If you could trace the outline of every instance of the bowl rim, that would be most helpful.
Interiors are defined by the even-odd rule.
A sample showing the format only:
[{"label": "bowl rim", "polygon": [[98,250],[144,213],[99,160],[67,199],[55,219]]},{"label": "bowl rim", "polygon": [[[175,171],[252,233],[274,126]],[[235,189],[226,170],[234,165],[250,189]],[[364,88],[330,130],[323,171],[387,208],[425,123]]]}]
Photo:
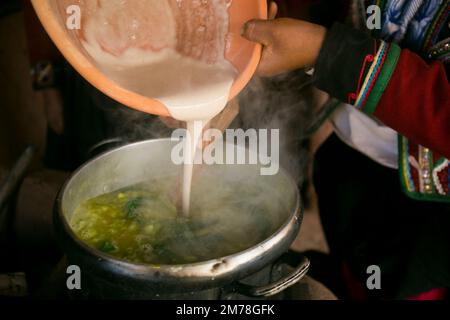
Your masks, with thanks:
[{"label": "bowl rim", "polygon": [[[59,50],[71,65],[93,86],[108,96],[126,106],[143,112],[166,117],[171,116],[166,106],[158,100],[146,97],[129,90],[125,89],[109,78],[95,66],[95,64],[80,51],[67,35],[58,18],[54,13],[49,2],[58,0],[31,0],[33,6],[44,28],[52,40]],[[262,47],[260,44],[254,44],[254,49],[246,67],[239,75],[234,82],[230,91],[229,100],[233,99],[242,91],[253,76],[256,71],[261,57]],[[258,15],[262,20],[268,17],[266,0],[256,0],[260,2]]]},{"label": "bowl rim", "polygon": [[[212,275],[210,270],[217,269],[217,264],[233,264],[228,262],[236,262],[233,267],[246,263],[262,255],[284,240],[296,226],[300,227],[303,215],[303,208],[299,189],[293,178],[288,174],[286,170],[280,167],[280,172],[287,180],[293,189],[295,194],[295,207],[289,215],[285,222],[270,236],[261,242],[247,249],[230,255],[205,261],[185,264],[169,265],[161,264],[161,265],[132,262],[120,259],[102,252],[87,244],[76,235],[69,223],[63,211],[63,203],[64,197],[72,181],[88,166],[95,162],[107,157],[111,154],[125,150],[142,144],[171,142],[171,138],[161,138],[141,141],[125,145],[105,152],[85,163],[75,171],[71,175],[65,182],[58,194],[55,203],[56,215],[65,232],[74,242],[91,256],[104,260],[114,265],[139,273],[145,274],[152,271],[177,277],[182,277],[194,274],[198,277],[209,277],[213,276],[218,277],[233,270],[218,269],[222,272],[217,272]],[[239,259],[243,257],[248,257],[245,259]]]}]

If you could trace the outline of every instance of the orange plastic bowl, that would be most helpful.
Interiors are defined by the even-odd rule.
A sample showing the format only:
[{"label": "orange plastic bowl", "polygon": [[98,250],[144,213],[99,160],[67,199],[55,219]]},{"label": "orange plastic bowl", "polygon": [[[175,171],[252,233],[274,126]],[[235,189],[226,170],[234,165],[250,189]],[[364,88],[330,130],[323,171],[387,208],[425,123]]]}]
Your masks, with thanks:
[{"label": "orange plastic bowl", "polygon": [[[78,0],[31,0],[38,16],[51,38],[68,61],[85,79],[102,92],[125,105],[138,110],[156,115],[169,116],[167,108],[159,101],[137,94],[118,85],[99,70],[84,49],[76,30],[72,31],[66,28],[67,13],[61,9],[73,5],[79,5],[83,3]],[[261,46],[250,42],[242,38],[240,34],[244,23],[252,19],[267,19],[267,0],[232,0],[229,11],[230,15],[229,30],[229,43],[227,47],[226,58],[235,66],[239,73],[232,87],[230,94],[230,100],[239,94],[250,80],[255,72],[261,56]]]}]

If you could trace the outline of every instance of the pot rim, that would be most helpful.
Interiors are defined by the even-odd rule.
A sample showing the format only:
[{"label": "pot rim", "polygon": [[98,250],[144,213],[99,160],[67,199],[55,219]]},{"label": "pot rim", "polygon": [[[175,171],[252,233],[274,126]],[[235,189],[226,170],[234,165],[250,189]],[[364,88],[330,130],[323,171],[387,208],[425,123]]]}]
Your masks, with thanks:
[{"label": "pot rim", "polygon": [[128,144],[105,152],[88,161],[75,170],[65,182],[58,193],[55,204],[56,212],[58,218],[64,230],[74,243],[84,250],[91,256],[122,268],[134,274],[147,274],[152,271],[162,274],[169,274],[176,277],[184,277],[189,276],[214,278],[222,276],[232,271],[236,268],[236,264],[243,265],[261,256],[289,236],[292,229],[296,229],[296,225],[301,223],[303,213],[299,189],[291,176],[284,168],[280,167],[280,173],[286,177],[289,183],[295,191],[295,208],[284,223],[269,237],[263,241],[249,248],[230,255],[204,261],[186,264],[169,265],[163,264],[159,265],[151,264],[130,262],[116,258],[90,246],[80,239],[75,233],[64,215],[62,205],[64,196],[70,184],[77,175],[94,162],[102,159],[113,153],[122,151],[135,146],[152,143],[171,142],[171,138],[161,138],[159,139],[151,139]]}]

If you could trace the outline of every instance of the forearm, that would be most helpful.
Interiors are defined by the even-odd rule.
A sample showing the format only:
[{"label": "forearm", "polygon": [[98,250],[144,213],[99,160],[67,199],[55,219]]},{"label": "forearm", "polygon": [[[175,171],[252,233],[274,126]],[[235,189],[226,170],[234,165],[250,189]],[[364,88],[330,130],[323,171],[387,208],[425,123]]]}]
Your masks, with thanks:
[{"label": "forearm", "polygon": [[437,63],[428,65],[418,56],[407,50],[401,50],[398,46],[373,39],[364,33],[336,24],[328,33],[316,64],[315,80],[316,86],[344,102],[352,104],[361,111],[376,117],[384,123],[405,136],[450,158],[450,143],[450,93],[448,81],[443,64]]}]

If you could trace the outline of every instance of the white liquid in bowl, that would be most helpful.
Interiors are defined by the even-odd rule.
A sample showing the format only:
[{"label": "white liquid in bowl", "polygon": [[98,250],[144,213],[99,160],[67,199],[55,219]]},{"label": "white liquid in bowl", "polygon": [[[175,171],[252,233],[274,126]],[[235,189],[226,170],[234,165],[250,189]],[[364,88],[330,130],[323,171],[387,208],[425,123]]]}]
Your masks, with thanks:
[{"label": "white liquid in bowl", "polygon": [[194,130],[194,121],[201,121],[204,126],[225,108],[236,73],[231,63],[225,59],[226,36],[228,31],[228,3],[224,0],[198,1],[170,0],[100,0],[101,6],[90,8],[85,24],[83,44],[86,50],[106,75],[121,86],[138,94],[158,100],[166,106],[173,118],[187,122],[187,128],[191,138],[186,140],[185,150],[191,150],[190,154],[186,155],[183,180],[182,197],[183,214],[189,215],[190,197],[193,169],[193,162],[201,137],[201,130]]}]

